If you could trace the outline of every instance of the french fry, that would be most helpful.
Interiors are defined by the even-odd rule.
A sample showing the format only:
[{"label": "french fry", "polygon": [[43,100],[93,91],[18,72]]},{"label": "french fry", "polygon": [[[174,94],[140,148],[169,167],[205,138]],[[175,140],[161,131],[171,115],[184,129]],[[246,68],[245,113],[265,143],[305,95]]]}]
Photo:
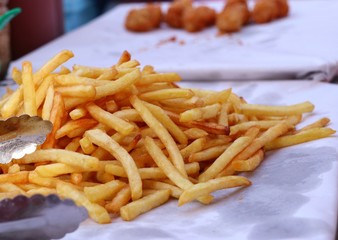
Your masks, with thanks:
[{"label": "french fry", "polygon": [[200,173],[199,179],[198,177],[199,182],[204,182],[211,179],[216,177],[218,173],[219,173],[233,160],[235,156],[245,149],[252,141],[253,140],[248,137],[240,137],[233,142],[212,164],[208,169],[201,174]]},{"label": "french fry", "polygon": [[234,113],[240,113],[240,110],[243,103],[241,98],[232,92],[231,93],[228,99],[228,101],[231,103]]},{"label": "french fry", "polygon": [[193,141],[193,142],[181,150],[180,151],[181,154],[184,159],[188,157],[192,154],[196,152],[197,152],[201,151],[206,143],[206,138],[200,138]]},{"label": "french fry", "polygon": [[24,191],[19,187],[15,184],[10,182],[6,183],[0,183],[0,192],[18,192],[20,194],[25,195],[25,191]]},{"label": "french fry", "polygon": [[179,115],[169,111],[166,111],[166,114],[178,125],[190,128],[194,128],[195,127],[204,130],[209,133],[219,135],[228,135],[229,131],[229,130],[228,126],[219,125],[219,124],[211,122],[203,122],[195,121],[185,122],[181,122],[180,119]]},{"label": "french fry", "polygon": [[[138,171],[142,180],[147,179],[165,179],[166,175],[160,168],[156,167],[146,167],[144,168],[139,168]],[[115,176],[122,177],[127,177],[127,175],[123,167],[115,164],[107,164],[105,167],[105,171]],[[187,163],[189,164],[185,164],[185,169],[188,175],[192,175],[198,173],[200,169],[199,164],[195,163]]]},{"label": "french fry", "polygon": [[301,131],[294,135],[290,135],[279,137],[272,141],[267,143],[265,146],[265,150],[271,150],[280,148],[294,145],[318,139],[327,137],[335,133],[336,133],[336,131],[330,128],[309,128],[309,129]]},{"label": "french fry", "polygon": [[151,84],[152,83],[157,82],[155,83],[162,82],[176,82],[181,80],[181,77],[176,73],[153,73],[155,74],[150,74],[142,76],[141,80],[138,83],[138,84],[143,85]]},{"label": "french fry", "polygon": [[0,183],[13,183],[17,184],[28,183],[28,178],[29,172],[27,171],[21,171],[19,172],[13,173],[1,174],[0,177]]},{"label": "french fry", "polygon": [[55,188],[57,184],[60,180],[55,178],[49,177],[41,177],[38,173],[34,171],[30,171],[28,175],[28,182],[32,184],[34,184],[45,187],[50,188]]},{"label": "french fry", "polygon": [[219,156],[228,148],[230,144],[226,144],[228,145],[220,145],[206,149],[202,151],[197,152],[190,155],[188,159],[189,162],[197,162],[206,161],[210,160],[215,159]]},{"label": "french fry", "polygon": [[118,72],[115,67],[112,67],[107,70],[101,73],[101,75],[96,78],[99,80],[111,80],[115,79],[118,73]]},{"label": "french fry", "polygon": [[245,150],[238,155],[237,154],[236,159],[241,160],[245,160],[247,159],[266,144],[272,141],[284,133],[286,133],[289,128],[289,125],[283,122],[282,122],[270,128],[260,136],[261,137],[255,139]]},{"label": "french fry", "polygon": [[188,89],[173,88],[171,89],[162,89],[148,92],[140,94],[139,97],[141,99],[145,100],[158,101],[166,99],[181,98],[190,98],[193,96],[193,92],[192,91]]},{"label": "french fry", "polygon": [[247,130],[252,127],[258,127],[263,130],[265,130],[277,124],[283,122],[278,120],[276,121],[270,120],[272,121],[249,121],[240,123],[230,127],[230,135],[234,135],[241,131],[243,132]]},{"label": "french fry", "polygon": [[108,173],[103,170],[101,170],[96,173],[96,178],[98,182],[102,183],[106,183],[116,179],[114,175]]},{"label": "french fry", "polygon": [[144,143],[147,150],[160,169],[165,173],[165,175],[179,187],[183,189],[185,189],[189,188],[192,184],[189,180],[182,175],[167,158],[155,143],[153,139],[147,136],[144,142]]},{"label": "french fry", "polygon": [[25,183],[23,184],[15,184],[16,186],[20,188],[24,191],[26,192],[30,190],[40,188],[41,186],[35,184],[29,183]]},{"label": "french fry", "polygon": [[73,138],[71,142],[65,147],[65,150],[76,152],[80,145],[79,140],[80,142],[80,138],[78,136],[77,138]]},{"label": "french fry", "polygon": [[232,89],[231,88],[222,91],[213,93],[214,94],[209,94],[203,98],[205,105],[211,105],[217,103],[223,103],[227,102],[228,98],[229,98],[232,91]]},{"label": "french fry", "polygon": [[173,139],[168,132],[163,126],[152,114],[149,110],[143,103],[142,101],[135,96],[132,96],[130,100],[133,106],[138,112],[142,118],[147,124],[157,135],[161,140],[164,145],[165,145],[172,160],[174,165],[183,176],[187,176],[187,175],[184,168],[184,162],[182,157]]},{"label": "french fry", "polygon": [[14,160],[16,161],[14,162],[27,164],[30,163],[37,163],[47,161],[45,160],[55,162],[67,164],[71,166],[77,167],[88,170],[93,170],[98,169],[99,165],[99,161],[97,158],[89,156],[75,152],[59,149],[47,149],[45,150],[38,150],[31,154],[27,155],[22,158],[18,160]]},{"label": "french fry", "polygon": [[[187,189],[193,185],[189,180],[182,176],[180,172],[176,169],[157,146],[152,138],[148,137],[145,140],[145,145],[149,153],[152,157],[153,159],[159,167],[164,172],[167,177],[179,187],[183,189]],[[213,196],[207,195],[200,198],[199,197],[199,201],[205,204],[209,203],[213,200]]]},{"label": "french fry", "polygon": [[15,67],[13,67],[11,77],[12,75],[12,79],[19,85],[21,85],[22,84],[21,71]]},{"label": "french fry", "polygon": [[32,196],[36,194],[40,194],[46,196],[50,195],[51,194],[57,194],[57,192],[55,188],[39,187],[41,188],[32,189],[28,191],[27,190],[27,195],[30,196]]},{"label": "french fry", "polygon": [[55,82],[57,86],[75,86],[79,85],[84,86],[91,85],[96,87],[99,86],[105,85],[111,82],[108,80],[101,80],[85,77],[77,76],[73,74],[68,74],[66,75],[60,75],[55,78]]},{"label": "french fry", "polygon": [[77,120],[81,118],[86,116],[87,112],[86,108],[84,107],[79,107],[77,108],[72,110],[69,114],[70,118],[73,120]]},{"label": "french fry", "polygon": [[[222,125],[227,126],[229,125],[228,116],[228,110],[230,107],[229,103],[223,103],[221,106],[220,112],[218,116],[218,124]],[[230,131],[231,133],[231,128]]]},{"label": "french fry", "polygon": [[120,133],[124,135],[127,135],[131,133],[134,129],[134,125],[133,125],[126,121],[104,110],[98,106],[93,103],[91,103],[86,106],[88,111],[95,120],[106,125]]},{"label": "french fry", "polygon": [[227,144],[233,141],[234,139],[226,135],[219,135],[214,138],[212,137],[206,138],[206,142],[203,148],[205,149],[216,146]]},{"label": "french fry", "polygon": [[190,139],[196,139],[208,136],[208,132],[207,132],[204,130],[197,128],[190,128],[186,130],[185,129],[184,134]]},{"label": "french fry", "polygon": [[42,119],[45,120],[50,120],[51,111],[53,106],[54,96],[55,92],[54,90],[54,86],[52,85],[50,85],[47,90],[45,99],[42,110]]},{"label": "french fry", "polygon": [[221,107],[221,105],[217,103],[216,104],[210,105],[204,107],[191,109],[184,112],[180,114],[180,121],[183,122],[187,122],[191,121],[207,119],[211,118],[216,117]]},{"label": "french fry", "polygon": [[73,64],[73,69],[74,73],[78,76],[90,78],[97,78],[103,74],[104,73],[110,70],[112,68],[106,68],[92,67],[75,64],[74,66]]},{"label": "french fry", "polygon": [[136,166],[133,160],[126,150],[125,150],[116,142],[105,133],[98,129],[94,130],[90,130],[85,133],[85,136],[89,138],[93,143],[103,148],[111,154],[118,160],[120,161],[126,171],[131,189],[132,195],[132,199],[135,200],[142,196],[142,182]]},{"label": "french fry", "polygon": [[116,65],[119,66],[124,63],[129,61],[130,59],[131,61],[131,56],[129,52],[127,51],[123,51],[123,52],[120,57]]},{"label": "french fry", "polygon": [[16,173],[20,171],[20,166],[18,164],[15,164],[11,165],[8,169],[8,173]]},{"label": "french fry", "polygon": [[62,163],[52,163],[54,164],[42,165],[35,168],[35,172],[36,172],[42,177],[55,177],[60,175],[69,174],[67,173],[81,172],[86,170],[88,169],[84,169],[77,167],[72,166]]},{"label": "french fry", "polygon": [[164,127],[166,127],[166,128],[179,143],[183,144],[187,144],[188,143],[188,139],[185,133],[168,117],[163,109],[155,105],[151,104],[147,103],[149,104],[146,104],[147,107],[150,111],[156,118],[157,120],[161,122]]},{"label": "french fry", "polygon": [[1,117],[4,119],[6,119],[12,116],[18,112],[18,106],[20,106],[20,102],[22,101],[23,97],[23,87],[21,84],[20,87],[14,93],[10,95],[8,99],[3,105],[1,109]]},{"label": "french fry", "polygon": [[90,85],[77,85],[75,86],[59,87],[54,90],[58,92],[63,96],[68,97],[74,97],[83,98],[81,97],[90,98],[94,98],[96,95],[96,90],[94,86]]},{"label": "french fry", "polygon": [[188,99],[184,99],[180,98],[172,99],[161,100],[161,102],[164,106],[168,107],[173,108],[176,110],[183,111],[187,109],[193,108],[200,107],[204,106],[204,103],[202,99],[196,96],[195,96]]},{"label": "french fry", "polygon": [[112,158],[111,154],[107,151],[104,149],[100,147],[97,147],[91,155],[92,156],[97,158],[101,160],[107,160]]},{"label": "french fry", "polygon": [[76,107],[80,105],[82,106],[83,105],[89,102],[95,101],[94,100],[94,98],[88,98],[84,96],[85,97],[78,98],[80,97],[63,97],[65,108],[67,111],[71,111],[72,110]]},{"label": "french fry", "polygon": [[112,95],[125,89],[129,87],[133,84],[140,80],[141,76],[140,70],[136,69],[130,73],[127,74],[117,80],[113,81],[110,82],[102,86],[97,86],[96,89],[96,95],[95,99],[100,99],[107,96]]},{"label": "french fry", "polygon": [[113,115],[120,118],[130,122],[143,122],[143,120],[136,110],[134,109],[124,109],[117,111],[113,113]]},{"label": "french fry", "polygon": [[74,55],[71,51],[67,50],[64,50],[62,51],[56,55],[45,64],[35,73],[34,72],[33,78],[35,85],[40,85],[43,80],[46,76],[52,72],[58,67],[68,60],[74,56]]},{"label": "french fry", "polygon": [[71,70],[64,66],[60,66],[59,74],[62,75],[71,73]]},{"label": "french fry", "polygon": [[330,119],[325,117],[323,118],[322,118],[318,120],[313,123],[303,127],[304,128],[302,128],[298,130],[293,132],[293,134],[296,134],[301,132],[307,130],[315,128],[319,128],[324,127],[330,122]]},{"label": "french fry", "polygon": [[[169,83],[163,82],[165,83],[155,83],[148,85],[142,85],[137,87],[138,90],[140,94],[143,93],[150,92],[163,89],[169,89],[175,87],[171,84],[173,83]],[[145,75],[143,71],[142,74],[143,75]]]},{"label": "french fry", "polygon": [[119,70],[124,69],[132,69],[140,65],[140,63],[138,61],[133,59],[134,60],[130,60],[122,63],[117,66],[118,71]]},{"label": "french fry", "polygon": [[[7,101],[9,99],[10,95],[5,95],[7,96],[3,96],[3,97],[0,101],[0,112],[3,106]],[[0,118],[1,116],[1,111],[0,113]]]},{"label": "french fry", "polygon": [[125,185],[126,184],[122,182],[117,180],[113,180],[104,184],[100,184],[95,186],[89,187],[84,187],[84,192],[87,198],[92,202],[98,202],[102,200],[111,200],[116,193],[122,189]]},{"label": "french fry", "polygon": [[149,65],[145,65],[142,70],[142,75],[152,74],[155,73],[153,66]]},{"label": "french fry", "polygon": [[262,150],[258,150],[253,156],[246,160],[239,160],[232,163],[232,168],[236,171],[252,171],[256,169],[262,161],[264,157],[264,151]]},{"label": "french fry", "polygon": [[105,209],[106,208],[108,212],[113,213],[118,213],[120,212],[120,208],[127,204],[131,199],[131,191],[129,186],[127,185],[125,185],[116,195],[112,200],[105,205]]},{"label": "french fry", "polygon": [[84,153],[89,155],[90,154],[94,152],[96,148],[88,138],[84,137],[79,141],[82,151],[83,150]]},{"label": "french fry", "polygon": [[225,177],[208,180],[207,182],[199,183],[194,185],[190,188],[186,190],[184,190],[179,199],[178,205],[180,206],[197,198],[206,194],[208,194],[217,190],[242,186],[247,186],[251,185],[251,183],[247,178],[240,176],[229,176]]},{"label": "french fry", "polygon": [[94,127],[96,124],[97,126],[97,121],[93,119],[89,118],[85,118],[87,119],[71,120],[66,123],[56,131],[55,135],[55,139],[58,139],[63,137],[66,136],[73,131],[78,130],[76,129],[81,129],[83,132]]},{"label": "french fry", "polygon": [[307,101],[302,103],[297,104],[288,106],[267,106],[263,105],[247,104],[242,104],[240,107],[240,112],[244,114],[249,116],[253,115],[257,116],[261,115],[268,116],[286,116],[300,114],[308,112],[312,112],[314,108],[313,104]]},{"label": "french fry", "polygon": [[82,182],[83,178],[83,174],[78,172],[72,172],[70,175],[70,182],[76,185],[78,185]]},{"label": "french fry", "polygon": [[[256,152],[260,149],[264,147],[264,145],[272,141],[281,135],[287,132],[290,126],[287,122],[284,122],[277,124],[266,131],[260,136],[252,141],[252,143],[244,149],[241,153],[237,155],[235,159],[233,159],[233,162],[240,160],[246,160],[252,156]],[[234,168],[233,170],[232,165],[230,165],[217,175],[219,176],[224,176],[235,173],[234,172]]]},{"label": "french fry", "polygon": [[171,190],[169,189],[165,189],[167,190],[159,190],[136,201],[130,203],[120,208],[120,214],[122,219],[126,221],[128,221],[132,220],[141,214],[142,214],[158,206],[163,204],[169,200]]},{"label": "french fry", "polygon": [[183,191],[183,190],[175,186],[164,182],[151,180],[144,180],[143,183],[143,187],[148,189],[152,189],[161,190],[170,189],[171,191],[171,196],[178,199],[182,193]]},{"label": "french fry", "polygon": [[47,93],[47,92],[54,78],[53,76],[48,76],[41,84],[36,91],[36,107],[38,110],[40,106],[44,101],[46,97]]},{"label": "french fry", "polygon": [[45,149],[54,147],[56,142],[55,136],[57,131],[61,126],[65,113],[63,100],[61,95],[59,93],[55,93],[53,101],[53,105],[51,111],[49,120],[50,120],[53,125],[52,131],[48,135],[46,140],[41,147],[41,148]]},{"label": "french fry", "polygon": [[115,101],[113,100],[109,100],[111,101],[107,101],[105,104],[106,108],[108,112],[112,113],[116,112],[119,108]]},{"label": "french fry", "polygon": [[110,217],[107,211],[101,206],[97,204],[91,202],[86,198],[85,194],[80,191],[71,185],[67,183],[65,183],[59,182],[56,187],[57,193],[64,197],[69,198],[71,198],[77,204],[83,206],[87,209],[90,216],[93,220],[99,223],[105,224],[106,223],[110,223],[111,221]]}]

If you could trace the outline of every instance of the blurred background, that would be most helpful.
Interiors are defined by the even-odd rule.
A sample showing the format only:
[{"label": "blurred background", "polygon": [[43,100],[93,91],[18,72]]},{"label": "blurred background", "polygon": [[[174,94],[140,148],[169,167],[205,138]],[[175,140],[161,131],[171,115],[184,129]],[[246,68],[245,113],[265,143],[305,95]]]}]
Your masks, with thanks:
[{"label": "blurred background", "polygon": [[7,9],[18,7],[22,8],[22,13],[12,20],[10,27],[10,36],[11,60],[15,60],[44,44],[66,33],[75,29],[88,22],[110,9],[120,2],[131,2],[129,1],[107,0],[21,0],[0,0],[0,5],[7,5]]},{"label": "blurred background", "polygon": [[10,28],[10,36],[11,60],[15,60],[44,44],[66,33],[75,29],[88,22],[107,11],[111,9],[119,3],[134,2],[146,2],[148,1],[132,0],[0,0],[0,5],[7,6],[7,9],[18,7],[22,8],[22,13],[12,20]]},{"label": "blurred background", "polygon": [[71,31],[75,30],[85,24],[97,17],[113,8],[119,3],[142,2],[150,2],[153,0],[63,0],[0,0],[0,17],[3,17],[10,9],[19,8],[23,11],[12,20],[2,29],[0,20],[0,81],[5,77],[9,63],[18,59],[45,44]]}]

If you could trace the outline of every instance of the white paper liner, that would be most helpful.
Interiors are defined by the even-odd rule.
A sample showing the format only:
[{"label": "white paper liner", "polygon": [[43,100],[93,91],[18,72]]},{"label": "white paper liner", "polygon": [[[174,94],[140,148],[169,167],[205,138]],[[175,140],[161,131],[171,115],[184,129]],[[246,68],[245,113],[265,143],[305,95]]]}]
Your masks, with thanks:
[{"label": "white paper liner", "polygon": [[[193,239],[197,240],[208,239],[248,239],[252,240],[261,239],[335,239],[338,208],[338,157],[337,153],[338,145],[337,135],[331,137],[274,151],[267,155],[262,165],[253,173],[247,175],[254,185],[243,189],[218,191],[215,195],[216,199],[213,204],[205,206],[195,202],[178,207],[176,199],[145,214],[130,222],[123,222],[120,218],[113,219],[113,223],[106,225],[99,225],[90,220],[82,223],[79,229],[73,233],[67,235],[63,240],[91,239],[108,239],[112,238],[125,239]],[[335,107],[338,101],[338,85],[307,81],[275,81],[273,82],[254,82],[248,83],[218,82],[203,83],[199,82],[180,83],[184,86],[213,89],[220,90],[231,86],[234,92],[242,96],[250,103],[273,104],[293,104],[308,100],[316,105],[314,113],[306,116],[302,125],[312,122],[327,115],[331,120],[330,127],[338,130],[338,114]]]}]

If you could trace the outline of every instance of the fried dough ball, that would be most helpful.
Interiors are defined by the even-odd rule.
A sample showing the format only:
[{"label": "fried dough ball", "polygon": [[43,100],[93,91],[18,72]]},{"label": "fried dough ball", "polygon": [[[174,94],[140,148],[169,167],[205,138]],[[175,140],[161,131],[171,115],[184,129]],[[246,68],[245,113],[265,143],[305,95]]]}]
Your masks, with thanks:
[{"label": "fried dough ball", "polygon": [[186,30],[190,32],[197,32],[202,30],[206,27],[213,25],[215,21],[216,12],[212,9],[208,7],[204,6],[200,6],[195,8],[192,7],[185,9],[182,19],[183,27]]},{"label": "fried dough ball", "polygon": [[205,6],[200,6],[196,8],[196,14],[200,16],[203,22],[204,21],[206,25],[207,26],[211,26],[215,24],[216,16],[216,11],[213,9],[209,7]]},{"label": "fried dough ball", "polygon": [[125,25],[126,28],[130,31],[139,32],[143,32],[150,31],[154,29],[159,28],[162,20],[162,14],[160,6],[155,4],[147,4],[146,7],[139,9],[132,9],[128,14],[126,18]]},{"label": "fried dough ball", "polygon": [[287,0],[258,0],[255,4],[254,8],[252,12],[252,18],[254,22],[259,23],[267,23],[279,18],[287,16],[289,9],[288,3]]},{"label": "fried dough ball", "polygon": [[171,27],[176,28],[182,28],[183,26],[183,15],[185,10],[192,7],[192,0],[175,0],[169,7],[167,13],[165,16],[165,20],[167,24]]},{"label": "fried dough ball", "polygon": [[239,31],[242,27],[243,25],[247,24],[250,18],[250,13],[247,4],[248,3],[244,0],[231,0],[229,1],[228,1],[224,8],[222,12],[217,15],[216,24],[217,28],[222,32],[227,33],[235,32]]},{"label": "fried dough ball", "polygon": [[288,15],[289,9],[288,1],[286,0],[274,0],[277,2],[279,11],[278,17],[280,18],[285,17]]}]

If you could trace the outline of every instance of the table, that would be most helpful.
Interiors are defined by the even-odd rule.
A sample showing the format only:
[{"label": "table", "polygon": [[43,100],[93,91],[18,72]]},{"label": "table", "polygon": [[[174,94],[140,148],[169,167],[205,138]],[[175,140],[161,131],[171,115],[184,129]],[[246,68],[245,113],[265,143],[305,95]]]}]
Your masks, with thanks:
[{"label": "table", "polygon": [[[78,230],[65,236],[62,240],[93,239],[107,239],[115,237],[122,239],[133,239],[137,238],[156,239],[162,238],[175,239],[272,239],[280,238],[299,239],[334,239],[337,227],[338,205],[338,155],[338,142],[336,136],[295,146],[270,153],[260,168],[248,176],[253,182],[252,187],[237,191],[221,191],[215,194],[216,200],[214,204],[207,206],[202,206],[198,203],[194,203],[178,208],[175,200],[147,214],[141,216],[132,222],[127,222],[117,219],[108,225],[99,225],[89,220],[82,223]],[[331,120],[331,128],[338,129],[338,113],[336,109],[338,85],[313,81],[276,79],[272,81],[240,81],[224,81],[212,81],[208,79],[198,79],[202,81],[183,81],[180,85],[186,87],[213,89],[218,90],[231,87],[234,92],[242,96],[250,103],[271,104],[292,104],[308,100],[314,103],[316,107],[314,114],[308,115],[304,120],[303,125],[321,117],[328,116]],[[115,62],[122,50],[117,51],[111,49],[109,44],[104,43],[112,37],[108,34],[111,27],[108,22],[115,10],[74,32],[68,34],[24,57],[33,61],[34,65],[38,67],[55,53],[64,48],[73,49],[77,57],[70,62],[68,66],[76,63],[100,66],[105,66]],[[142,55],[134,54],[142,59],[141,64],[153,64],[158,71],[157,65],[143,60]],[[21,59],[11,66],[19,66]],[[97,29],[98,35],[93,34],[93,29]],[[0,88],[0,95],[4,92],[4,88]],[[159,69],[163,71],[163,64]],[[105,26],[100,29],[96,26]]]},{"label": "table", "polygon": [[[37,50],[14,62],[11,66],[18,66],[23,59],[33,60],[35,68],[39,67],[48,59],[61,50],[66,48],[72,50],[77,58],[66,66],[71,67],[74,62],[85,65],[109,66],[116,62],[123,50],[128,50],[134,58],[145,64],[155,65],[160,72],[176,71],[186,80],[243,80],[312,79],[329,81],[338,73],[338,51],[335,40],[338,36],[338,30],[335,24],[338,20],[338,16],[335,9],[338,9],[338,2],[329,0],[290,0],[291,11],[289,17],[264,25],[251,24],[238,33],[229,35],[218,36],[216,28],[211,28],[199,33],[191,34],[181,30],[169,29],[164,23],[160,30],[147,33],[130,33],[124,27],[124,20],[127,13],[130,9],[143,6],[143,4],[122,4],[86,25],[55,40]],[[211,1],[207,4],[217,9],[223,8],[223,1]],[[164,3],[163,7],[164,11],[168,5]],[[251,6],[253,1],[248,0]],[[207,3],[202,1],[197,4]]]}]

